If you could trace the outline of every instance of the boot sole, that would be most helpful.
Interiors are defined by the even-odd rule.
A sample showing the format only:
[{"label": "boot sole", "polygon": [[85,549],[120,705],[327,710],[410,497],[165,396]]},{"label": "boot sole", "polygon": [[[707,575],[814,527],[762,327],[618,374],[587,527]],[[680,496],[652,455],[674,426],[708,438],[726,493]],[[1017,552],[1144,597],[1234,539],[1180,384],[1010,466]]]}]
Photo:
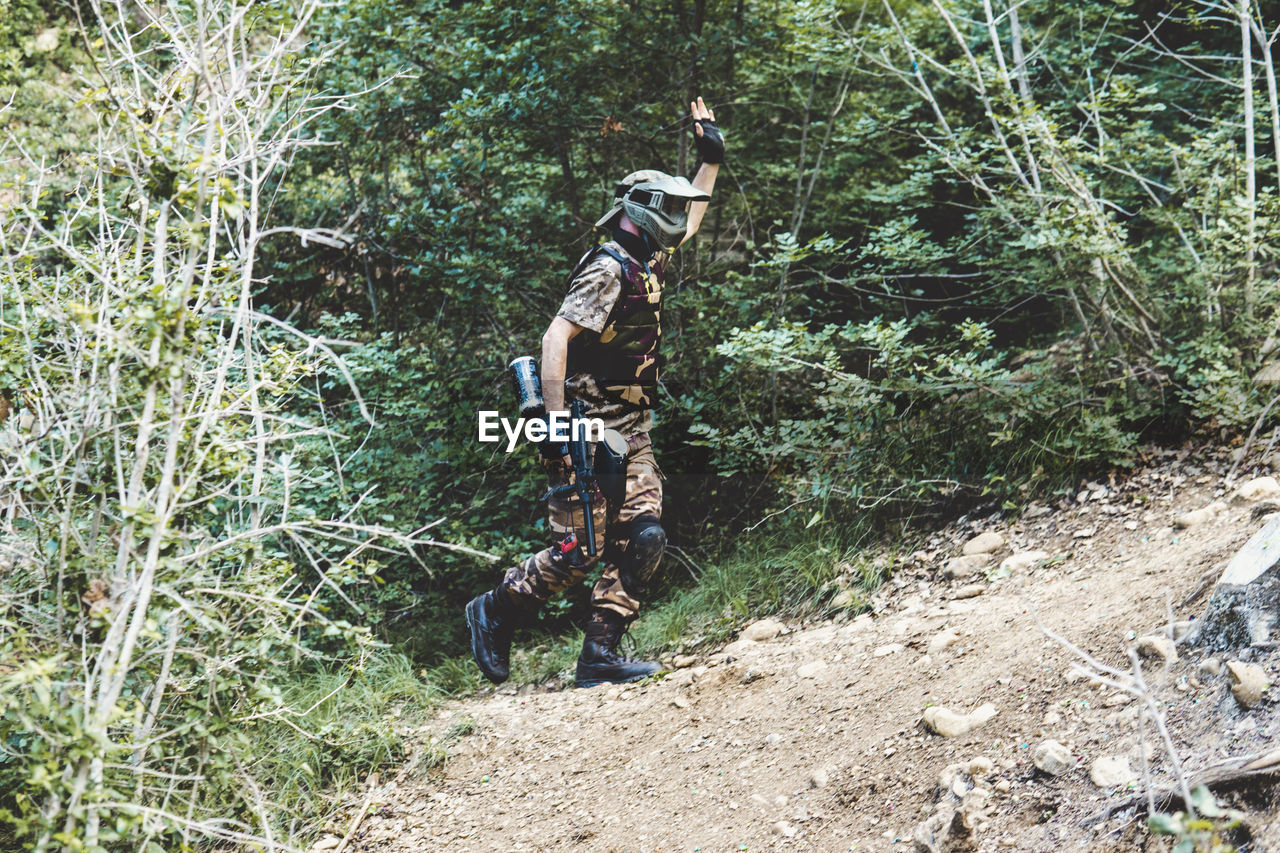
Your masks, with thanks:
[{"label": "boot sole", "polygon": [[630,678],[618,680],[600,679],[585,681],[575,680],[574,689],[587,689],[607,684],[620,684],[633,683],[658,674],[662,671],[657,669],[655,672],[647,674],[634,676]]},{"label": "boot sole", "polygon": [[505,682],[509,676],[499,676],[491,673],[482,665],[477,654],[477,649],[483,646],[481,632],[478,624],[479,620],[473,612],[478,600],[474,599],[467,604],[465,611],[465,620],[469,629],[473,659],[486,679],[495,685]]}]

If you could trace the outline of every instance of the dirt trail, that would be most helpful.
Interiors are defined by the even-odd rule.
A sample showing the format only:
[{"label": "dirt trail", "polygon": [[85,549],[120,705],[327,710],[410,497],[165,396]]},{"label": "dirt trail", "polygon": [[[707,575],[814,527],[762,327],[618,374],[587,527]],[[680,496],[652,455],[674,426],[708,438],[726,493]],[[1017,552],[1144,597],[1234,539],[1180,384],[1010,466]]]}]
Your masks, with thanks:
[{"label": "dirt trail", "polygon": [[[1126,642],[1200,613],[1205,598],[1179,606],[1207,572],[1221,567],[1259,525],[1252,503],[1231,504],[1213,519],[1182,530],[1171,526],[1175,516],[1221,499],[1227,456],[1152,451],[1150,465],[1118,483],[1090,485],[1077,499],[1026,508],[1017,523],[978,520],[943,531],[877,594],[874,614],[816,625],[789,625],[777,637],[760,642],[740,639],[651,684],[520,694],[513,688],[446,707],[421,735],[423,739],[464,731],[443,768],[421,776],[407,771],[368,793],[373,806],[348,848],[364,851],[557,851],[916,850],[917,824],[960,803],[938,780],[963,797],[962,826],[939,850],[1168,850],[1167,840],[1150,841],[1134,809],[1086,827],[1083,820],[1139,789],[1140,783],[1103,790],[1089,779],[1098,757],[1122,757],[1139,776],[1143,765],[1136,706],[1114,690],[1069,672],[1073,657],[1039,630],[1033,617],[1107,663],[1124,666]],[[1270,692],[1252,712],[1238,707],[1221,676],[1201,672],[1202,653],[1179,646],[1178,660],[1166,666],[1150,661],[1145,669],[1187,768],[1280,745],[1280,716]],[[943,568],[976,533],[994,529],[1006,539],[991,568],[1011,554],[1042,549],[1051,559],[991,580],[982,572],[949,580]],[[1247,811],[1254,836],[1246,850],[1280,850],[1280,798],[1263,782],[1223,793],[1221,799]],[[944,738],[922,727],[922,711],[935,704],[966,713],[984,703],[995,705],[996,716],[968,735]],[[1066,745],[1073,766],[1059,777],[1035,768],[1032,751],[1047,738]],[[1169,783],[1169,759],[1159,750],[1149,751],[1156,781]],[[1275,679],[1277,659],[1252,653]]]}]

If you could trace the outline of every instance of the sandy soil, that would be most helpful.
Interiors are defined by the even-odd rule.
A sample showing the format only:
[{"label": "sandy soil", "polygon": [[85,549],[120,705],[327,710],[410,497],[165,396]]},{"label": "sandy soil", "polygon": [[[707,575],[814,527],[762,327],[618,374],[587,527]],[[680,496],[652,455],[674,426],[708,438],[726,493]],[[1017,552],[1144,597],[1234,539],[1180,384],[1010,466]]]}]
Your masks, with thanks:
[{"label": "sandy soil", "polygon": [[[1225,451],[1149,451],[1146,466],[1119,481],[1084,485],[1078,497],[1024,507],[1018,520],[968,519],[936,534],[876,595],[874,611],[852,619],[783,627],[776,637],[698,653],[664,677],[646,684],[545,692],[512,686],[446,707],[417,736],[423,742],[452,738],[449,762],[428,774],[407,769],[364,793],[371,806],[346,848],[364,851],[884,851],[925,850],[1168,850],[1169,841],[1147,836],[1144,812],[1132,806],[1091,824],[1088,820],[1143,789],[1144,753],[1155,785],[1170,785],[1172,763],[1149,724],[1139,736],[1139,701],[1072,670],[1077,657],[1044,634],[1036,620],[1107,664],[1128,668],[1127,646],[1202,612],[1208,591],[1184,603],[1261,525],[1253,502],[1230,503],[1212,519],[1177,530],[1175,516],[1231,497],[1220,487],[1230,461]],[[1186,770],[1279,746],[1280,716],[1271,690],[1252,711],[1241,707],[1200,651],[1179,644],[1176,661],[1145,660],[1144,672]],[[1252,837],[1242,850],[1280,850],[1280,797],[1268,779],[1219,790],[1219,800],[1246,812]],[[939,737],[921,722],[926,707],[940,705],[964,714],[988,702],[997,713],[979,729],[956,737]],[[989,529],[1006,538],[988,568],[958,579],[946,577],[945,566],[972,537]],[[1103,789],[1089,778],[1095,760],[1125,758],[1136,779]],[[1037,769],[1031,756],[1047,738],[1065,745],[1070,765],[1057,777]],[[1050,557],[1002,576],[1003,559],[1035,549]],[[1278,661],[1272,650],[1245,649],[1234,657],[1262,664],[1274,681]],[[1236,483],[1271,471],[1256,465],[1241,471]],[[935,833],[919,826],[933,816]],[[332,836],[316,849],[337,846]]]}]

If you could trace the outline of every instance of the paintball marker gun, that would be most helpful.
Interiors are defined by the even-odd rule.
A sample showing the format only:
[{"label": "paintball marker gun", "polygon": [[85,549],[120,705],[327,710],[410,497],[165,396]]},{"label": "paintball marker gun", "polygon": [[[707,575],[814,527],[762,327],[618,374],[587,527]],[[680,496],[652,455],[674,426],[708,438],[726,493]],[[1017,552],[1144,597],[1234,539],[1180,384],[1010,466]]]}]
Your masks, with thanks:
[{"label": "paintball marker gun", "polygon": [[[531,356],[515,358],[509,365],[521,418],[542,419],[546,424],[546,439],[537,443],[544,459],[557,460],[569,456],[573,474],[569,482],[554,486],[544,495],[544,499],[576,495],[583,509],[587,555],[594,557],[597,553],[593,512],[593,499],[597,489],[603,498],[616,506],[620,504],[625,491],[626,473],[626,441],[614,430],[605,430],[593,456],[591,452],[585,415],[589,408],[583,400],[575,399],[571,402],[567,441],[562,441],[553,431],[553,423],[547,415],[536,364]],[[571,531],[559,546],[562,554],[569,554],[577,547],[577,537]]]}]

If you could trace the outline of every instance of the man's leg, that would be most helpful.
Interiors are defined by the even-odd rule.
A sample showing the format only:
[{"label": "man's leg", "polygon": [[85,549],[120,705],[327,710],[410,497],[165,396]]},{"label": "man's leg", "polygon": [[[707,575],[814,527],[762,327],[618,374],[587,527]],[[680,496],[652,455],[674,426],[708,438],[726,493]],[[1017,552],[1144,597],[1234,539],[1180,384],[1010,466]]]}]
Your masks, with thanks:
[{"label": "man's leg", "polygon": [[665,534],[661,527],[662,480],[647,434],[629,440],[626,496],[610,529],[605,567],[592,593],[592,618],[585,631],[583,651],[578,661],[576,686],[585,687],[638,680],[661,670],[659,663],[627,660],[616,652],[620,639],[637,615],[647,584],[656,571],[665,542]]},{"label": "man's leg", "polygon": [[[582,506],[576,495],[551,497],[548,501],[548,519],[553,541],[552,546],[530,556],[509,570],[496,588],[473,599],[466,607],[466,617],[470,632],[473,657],[486,678],[496,684],[509,678],[509,653],[515,627],[535,614],[542,604],[556,594],[581,581],[603,553],[607,510],[598,495],[592,503],[597,556],[586,557],[586,536]],[[559,545],[571,531],[577,535],[584,561],[573,563],[573,552],[563,554]]]}]

